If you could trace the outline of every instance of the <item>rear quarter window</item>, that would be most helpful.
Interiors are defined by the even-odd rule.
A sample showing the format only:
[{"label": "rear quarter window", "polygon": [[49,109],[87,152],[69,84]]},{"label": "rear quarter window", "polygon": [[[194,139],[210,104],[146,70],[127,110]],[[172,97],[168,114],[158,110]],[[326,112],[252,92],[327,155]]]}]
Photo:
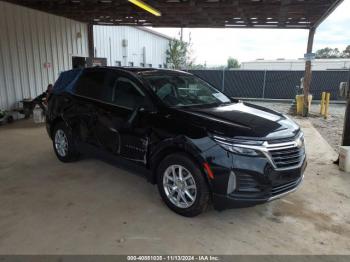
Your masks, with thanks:
[{"label": "rear quarter window", "polygon": [[102,99],[103,95],[104,87],[105,86],[106,72],[104,71],[91,71],[89,72],[84,72],[78,81],[75,89],[75,93],[78,95],[94,99],[98,99],[98,100]]}]

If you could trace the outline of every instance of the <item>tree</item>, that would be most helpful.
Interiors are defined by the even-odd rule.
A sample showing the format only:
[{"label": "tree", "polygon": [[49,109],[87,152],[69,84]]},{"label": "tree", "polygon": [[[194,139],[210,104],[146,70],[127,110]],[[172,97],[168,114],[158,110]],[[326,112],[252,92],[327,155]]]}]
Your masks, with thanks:
[{"label": "tree", "polygon": [[237,59],[230,57],[229,57],[227,61],[227,67],[228,69],[235,68],[239,68],[240,66],[240,65]]},{"label": "tree", "polygon": [[348,45],[345,49],[344,51],[340,52],[338,48],[331,48],[327,47],[316,51],[316,58],[319,59],[324,58],[322,59],[339,58],[350,58],[350,45]]},{"label": "tree", "polygon": [[188,42],[186,43],[187,47],[185,67],[188,69],[193,67],[195,65],[195,61],[194,54],[192,46],[192,40],[191,33],[190,31],[188,38]]},{"label": "tree", "polygon": [[186,42],[182,40],[182,36],[180,36],[180,40],[173,38],[169,43],[169,47],[166,53],[167,55],[167,63],[171,66],[176,69],[192,68],[195,64],[195,62],[193,58],[192,59],[193,53],[192,47],[191,32],[189,35],[188,42]]},{"label": "tree", "polygon": [[348,45],[344,51],[342,53],[342,57],[345,58],[350,58],[350,45]]},{"label": "tree", "polygon": [[166,52],[167,58],[167,62],[171,67],[172,65],[175,69],[179,69],[184,66],[186,62],[187,50],[187,44],[184,42],[175,38],[169,41],[169,47],[167,51]]},{"label": "tree", "polygon": [[342,57],[342,53],[340,52],[338,48],[331,48],[327,47],[316,51],[316,57],[317,59],[321,59],[340,58]]}]

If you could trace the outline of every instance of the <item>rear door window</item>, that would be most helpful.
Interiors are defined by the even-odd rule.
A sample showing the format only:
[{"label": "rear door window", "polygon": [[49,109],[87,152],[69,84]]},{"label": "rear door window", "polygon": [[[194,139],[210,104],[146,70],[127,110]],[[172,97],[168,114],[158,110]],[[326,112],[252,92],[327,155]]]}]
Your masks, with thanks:
[{"label": "rear door window", "polygon": [[75,93],[78,95],[98,100],[103,100],[104,94],[106,90],[106,77],[107,73],[105,71],[99,70],[95,70],[97,71],[88,71],[83,73],[78,82],[76,88]]},{"label": "rear door window", "polygon": [[97,100],[130,109],[134,109],[138,106],[145,105],[146,96],[140,87],[133,81],[127,77],[121,76],[116,73],[112,71],[106,70],[97,70],[95,71],[88,71],[83,73],[79,80],[77,84],[75,93],[78,95],[96,100]]}]

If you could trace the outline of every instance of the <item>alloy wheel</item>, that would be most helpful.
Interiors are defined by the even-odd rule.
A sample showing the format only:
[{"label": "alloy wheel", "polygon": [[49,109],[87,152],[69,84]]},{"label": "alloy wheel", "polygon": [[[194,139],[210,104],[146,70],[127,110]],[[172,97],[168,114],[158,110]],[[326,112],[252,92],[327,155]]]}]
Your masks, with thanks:
[{"label": "alloy wheel", "polygon": [[61,157],[65,157],[67,155],[68,151],[68,140],[66,135],[63,130],[60,129],[56,131],[55,138],[55,147],[57,152]]},{"label": "alloy wheel", "polygon": [[171,165],[165,170],[163,178],[163,186],[165,193],[167,197],[176,207],[181,208],[188,208],[193,205],[196,199],[197,195],[197,189],[196,184],[194,178],[190,172],[184,167],[180,165]]}]

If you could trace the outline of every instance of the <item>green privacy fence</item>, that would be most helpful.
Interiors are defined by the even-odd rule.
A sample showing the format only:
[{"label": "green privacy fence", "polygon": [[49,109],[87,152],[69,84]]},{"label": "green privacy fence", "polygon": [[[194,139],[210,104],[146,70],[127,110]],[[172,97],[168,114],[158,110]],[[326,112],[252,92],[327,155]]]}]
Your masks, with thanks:
[{"label": "green privacy fence", "polygon": [[[297,86],[300,86],[300,81],[304,74],[304,71],[281,71],[247,70],[190,70],[189,72],[194,74],[209,82],[218,89],[223,91],[227,95],[232,97],[253,98],[286,99],[291,99],[295,98]],[[312,75],[312,80],[310,92],[317,100],[321,98],[321,94],[323,91],[331,93],[331,100],[342,100],[339,96],[339,86],[341,82],[348,82],[350,74],[348,70],[336,71],[314,71]]]}]

